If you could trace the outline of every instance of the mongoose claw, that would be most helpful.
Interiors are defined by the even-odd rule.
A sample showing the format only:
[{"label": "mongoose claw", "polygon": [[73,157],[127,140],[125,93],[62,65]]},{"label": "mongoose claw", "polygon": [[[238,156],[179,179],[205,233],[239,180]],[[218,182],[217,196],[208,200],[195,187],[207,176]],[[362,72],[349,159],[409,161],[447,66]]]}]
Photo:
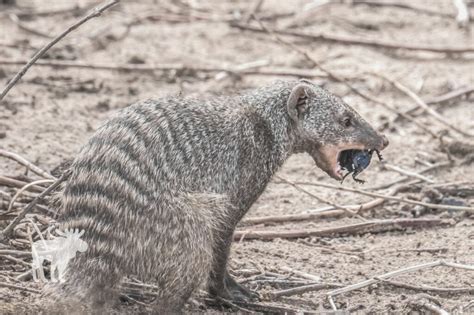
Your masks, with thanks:
[{"label": "mongoose claw", "polygon": [[226,289],[231,292],[230,293],[232,300],[237,301],[239,300],[244,301],[248,301],[257,300],[259,299],[259,295],[258,293],[247,288],[236,281],[228,274],[227,274],[225,278],[225,283]]},{"label": "mongoose claw", "polygon": [[224,287],[220,289],[210,289],[209,293],[216,298],[216,301],[229,301],[237,303],[240,302],[247,302],[259,300],[259,294],[249,289],[235,281],[231,276],[227,274],[224,280]]},{"label": "mongoose claw", "polygon": [[260,298],[259,294],[256,292],[239,285],[238,289],[237,287],[236,287],[229,290],[230,292],[231,298],[232,300],[237,302],[242,301],[240,302],[258,301]]}]

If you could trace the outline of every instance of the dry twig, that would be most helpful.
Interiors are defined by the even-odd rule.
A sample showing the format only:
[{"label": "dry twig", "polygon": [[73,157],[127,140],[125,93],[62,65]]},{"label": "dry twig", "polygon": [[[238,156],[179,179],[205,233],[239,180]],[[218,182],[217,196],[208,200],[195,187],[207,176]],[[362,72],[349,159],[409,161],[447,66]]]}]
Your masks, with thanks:
[{"label": "dry twig", "polygon": [[0,156],[2,156],[13,160],[26,167],[34,173],[42,177],[47,179],[51,179],[55,180],[56,178],[47,172],[30,162],[28,160],[17,154],[6,150],[0,149]]},{"label": "dry twig", "polygon": [[37,30],[26,25],[21,21],[20,20],[16,14],[12,13],[11,13],[8,15],[10,20],[14,23],[21,29],[29,33],[45,38],[53,38],[47,34],[44,33]]},{"label": "dry twig", "polygon": [[441,115],[432,108],[425,103],[418,95],[405,86],[399,82],[385,75],[376,73],[372,73],[372,74],[382,78],[389,82],[398,89],[405,94],[415,101],[418,105],[438,121],[447,127],[465,136],[474,137],[473,135],[464,131],[448,121]]},{"label": "dry twig", "polygon": [[403,229],[408,228],[416,228],[438,226],[451,224],[452,222],[448,220],[434,219],[394,219],[392,220],[384,220],[368,221],[360,223],[324,229],[310,229],[296,230],[274,231],[263,231],[243,230],[235,231],[234,236],[234,241],[240,241],[254,239],[270,240],[277,238],[283,238],[287,239],[302,238],[313,236],[323,236],[321,237],[340,235],[355,235],[367,233],[377,233]]},{"label": "dry twig", "polygon": [[[379,185],[378,186],[368,187],[367,190],[376,190],[385,189],[393,186],[394,185],[407,181],[410,177],[401,177],[401,178],[394,180],[394,181]],[[452,165],[452,162],[448,161],[444,162],[442,162],[427,166],[427,167],[417,172],[417,174],[421,174],[435,169]],[[414,182],[410,182],[412,185],[420,181],[412,181]]]},{"label": "dry twig", "polygon": [[274,298],[278,298],[284,296],[289,296],[301,294],[308,292],[310,292],[327,289],[338,288],[342,287],[342,285],[333,283],[314,283],[316,284],[312,284],[300,286],[293,288],[282,290],[271,292],[269,294],[270,297]]},{"label": "dry twig", "polygon": [[245,22],[248,23],[251,21],[253,15],[257,15],[260,10],[263,4],[264,0],[256,0],[252,8],[245,18]]},{"label": "dry twig", "polygon": [[77,5],[77,4],[68,8],[64,8],[52,10],[39,11],[33,10],[22,9],[18,12],[14,13],[20,17],[31,17],[33,16],[38,17],[42,17],[55,15],[68,13],[75,14],[79,14],[90,9],[96,5],[95,2],[93,2],[89,4],[82,7]]},{"label": "dry twig", "polygon": [[[278,223],[286,222],[303,221],[318,219],[323,218],[338,217],[348,213],[344,210],[332,210],[338,208],[334,207],[324,208],[324,211],[314,211],[306,213],[285,215],[266,216],[262,217],[256,217],[244,218],[241,222],[242,224],[253,225],[259,224]],[[356,212],[357,213],[371,209],[383,204],[386,200],[383,198],[377,198],[367,202],[359,205],[355,205],[343,206],[346,208]],[[395,195],[402,186],[398,186],[390,190],[387,194],[389,196]]]},{"label": "dry twig", "polygon": [[300,277],[306,279],[314,281],[321,281],[321,278],[318,276],[313,275],[308,273],[293,269],[289,267],[285,266],[284,266],[280,268],[282,269],[281,270],[285,271]]},{"label": "dry twig", "polygon": [[[5,185],[5,186],[21,188],[28,184],[28,182],[26,182],[11,178],[4,176],[0,176],[0,185]],[[35,186],[31,186],[31,190],[33,190],[40,193],[44,191],[44,188],[40,187],[41,186],[33,185]]]},{"label": "dry twig", "polygon": [[419,179],[428,183],[434,183],[434,181],[418,173],[411,171],[409,171],[397,166],[389,164],[390,163],[382,163],[383,167],[390,170],[394,171],[407,176],[408,177]]},{"label": "dry twig", "polygon": [[438,306],[430,302],[423,300],[419,300],[421,301],[411,301],[408,303],[417,308],[423,308],[429,311],[429,314],[440,315],[450,315],[450,313]]},{"label": "dry twig", "polygon": [[31,257],[31,252],[20,251],[16,250],[8,250],[0,249],[0,255],[12,255],[22,257]]},{"label": "dry twig", "polygon": [[465,87],[455,90],[451,91],[445,94],[432,97],[429,98],[425,100],[426,105],[427,104],[433,104],[445,102],[462,96],[467,95],[474,92],[474,86],[469,86]]},{"label": "dry twig", "polygon": [[24,261],[20,259],[13,257],[9,255],[2,255],[1,257],[8,260],[12,261],[16,263],[24,266],[28,268],[31,268],[31,264]]},{"label": "dry twig", "polygon": [[278,175],[275,175],[276,178],[278,178],[282,181],[292,186],[299,191],[304,193],[317,200],[321,202],[332,206],[336,208],[344,211],[353,216],[355,216],[364,221],[366,221],[367,220],[356,213],[358,212],[353,211],[349,208],[345,206],[339,205],[332,202],[316,195],[303,188],[292,182]]},{"label": "dry twig", "polygon": [[44,180],[39,180],[29,183],[21,188],[16,193],[11,199],[8,207],[7,212],[9,212],[11,211],[16,200],[23,192],[24,191],[32,186],[37,185],[35,184],[50,183],[55,181],[50,179],[46,179]]},{"label": "dry twig", "polygon": [[383,198],[387,200],[396,201],[411,204],[423,206],[428,208],[444,210],[456,210],[463,211],[474,212],[474,207],[469,207],[448,205],[427,203],[413,200],[380,194],[357,189],[334,185],[322,183],[302,182],[295,182],[295,184],[300,185],[305,185],[322,187],[351,192],[352,192],[372,197]]},{"label": "dry twig", "polygon": [[9,91],[21,78],[36,61],[44,55],[47,51],[68,34],[89,20],[96,17],[101,15],[103,11],[118,3],[120,0],[111,0],[111,1],[98,7],[78,21],[69,27],[64,31],[53,39],[53,40],[38,51],[31,59],[28,63],[23,66],[20,70],[9,82],[0,94],[0,102]]},{"label": "dry twig", "polygon": [[247,309],[252,309],[253,313],[258,312],[269,314],[320,314],[320,312],[309,310],[294,308],[281,306],[271,305],[261,303],[249,302],[235,302],[240,306],[244,307]]},{"label": "dry twig", "polygon": [[[412,51],[425,51],[439,53],[453,54],[470,53],[474,52],[474,47],[460,47],[456,48],[450,47],[439,47],[431,46],[413,45],[407,44],[386,42],[373,39],[355,38],[341,35],[329,34],[317,34],[286,30],[272,30],[276,34],[297,37],[311,40],[312,41],[321,41],[332,42],[342,44],[357,45],[377,48],[390,49],[400,49]],[[230,23],[231,27],[250,31],[263,33],[268,32],[264,29],[246,24],[234,23]]]},{"label": "dry twig", "polygon": [[32,211],[36,204],[55,189],[70,176],[71,172],[67,170],[62,176],[46,189],[40,194],[33,199],[28,205],[4,230],[0,232],[0,241],[1,241],[9,237],[13,232],[13,230],[20,222],[25,216],[27,214]]},{"label": "dry twig", "polygon": [[[134,65],[97,64],[66,61],[42,61],[40,60],[35,63],[35,66],[48,67],[84,69],[95,70],[121,71],[128,72],[143,72],[166,71],[175,71],[179,73],[206,72],[205,73],[225,72],[230,73],[238,72],[236,74],[247,75],[278,76],[289,76],[315,78],[325,78],[327,75],[318,71],[308,70],[296,68],[282,67],[278,67],[251,69],[237,69],[237,72],[234,67],[223,67],[199,65],[188,65],[179,63],[143,65],[138,64]],[[16,65],[23,64],[28,61],[20,60],[0,60],[0,65]]]},{"label": "dry twig", "polygon": [[464,294],[462,293],[469,294],[474,293],[474,286],[467,287],[447,288],[442,288],[427,286],[420,286],[412,285],[400,282],[377,278],[373,278],[385,284],[392,286],[406,289],[416,291],[429,292],[439,294]]},{"label": "dry twig", "polygon": [[393,7],[411,10],[415,12],[421,13],[429,15],[447,17],[451,18],[452,16],[451,14],[420,7],[414,6],[411,4],[395,2],[380,1],[360,0],[353,0],[349,3],[352,5],[363,5],[381,7]]},{"label": "dry twig", "polygon": [[0,283],[0,287],[4,287],[12,289],[16,289],[17,290],[29,292],[39,294],[41,294],[41,291],[39,290],[29,288],[15,285],[7,283],[1,282]]},{"label": "dry twig", "polygon": [[331,291],[327,293],[328,298],[331,305],[334,310],[338,310],[332,298],[337,295],[349,292],[355,290],[363,288],[370,285],[390,278],[399,275],[411,272],[434,267],[439,266],[443,266],[455,268],[462,269],[470,271],[474,271],[474,265],[466,265],[455,263],[442,261],[440,260],[432,262],[408,267],[389,272],[372,278],[367,280],[338,289]]}]

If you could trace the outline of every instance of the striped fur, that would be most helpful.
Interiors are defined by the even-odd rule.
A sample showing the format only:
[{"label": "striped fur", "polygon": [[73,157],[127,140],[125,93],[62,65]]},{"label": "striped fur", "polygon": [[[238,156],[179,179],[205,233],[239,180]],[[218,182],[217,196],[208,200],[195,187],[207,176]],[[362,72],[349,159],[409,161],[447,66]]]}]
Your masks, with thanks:
[{"label": "striped fur", "polygon": [[[343,111],[357,114],[341,101],[319,87],[308,85],[314,91],[307,101],[311,114],[302,114],[301,123],[290,120],[287,101],[293,88],[301,82],[280,82],[242,95],[202,100],[183,98],[167,98],[140,102],[123,110],[103,125],[82,149],[71,166],[73,173],[62,194],[61,229],[78,228],[86,231],[82,239],[89,243],[89,250],[79,255],[69,266],[66,284],[50,285],[49,293],[57,298],[88,302],[94,307],[115,299],[118,285],[123,276],[133,276],[161,287],[156,304],[159,312],[178,312],[195,289],[207,281],[210,292],[232,299],[231,287],[236,285],[225,270],[233,232],[238,222],[263,191],[274,173],[293,152],[313,152],[315,147],[342,140],[344,136],[353,141],[373,141],[376,134],[359,116],[355,116],[367,130],[360,132],[367,137],[357,139],[336,130],[335,113]],[[321,135],[308,139],[307,135],[325,130]]]}]

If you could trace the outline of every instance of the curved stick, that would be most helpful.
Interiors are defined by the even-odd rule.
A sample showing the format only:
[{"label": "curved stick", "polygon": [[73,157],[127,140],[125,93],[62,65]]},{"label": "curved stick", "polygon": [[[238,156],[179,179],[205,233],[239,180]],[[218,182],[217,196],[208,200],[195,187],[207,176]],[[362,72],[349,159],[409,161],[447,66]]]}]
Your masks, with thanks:
[{"label": "curved stick", "polygon": [[36,61],[40,58],[53,46],[68,34],[89,20],[96,17],[101,15],[101,13],[110,7],[118,3],[120,0],[113,0],[95,9],[90,13],[69,27],[50,42],[38,51],[31,59],[27,64],[25,64],[3,90],[0,95],[0,101],[4,98],[9,91],[21,78]]}]

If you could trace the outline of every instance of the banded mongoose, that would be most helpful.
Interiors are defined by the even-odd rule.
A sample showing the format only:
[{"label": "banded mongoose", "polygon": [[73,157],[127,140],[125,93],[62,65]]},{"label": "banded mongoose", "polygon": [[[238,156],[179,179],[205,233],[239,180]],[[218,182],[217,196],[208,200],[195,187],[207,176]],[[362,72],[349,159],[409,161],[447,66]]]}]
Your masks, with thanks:
[{"label": "banded mongoose", "polygon": [[207,99],[172,97],[143,101],[125,108],[96,131],[72,163],[72,174],[62,193],[60,228],[86,230],[82,239],[88,243],[89,249],[69,263],[65,283],[49,285],[50,294],[60,299],[87,303],[92,307],[100,307],[118,300],[118,286],[123,276],[132,276],[160,287],[156,301],[156,311],[161,314],[179,312],[193,292],[201,285],[207,283],[209,294],[232,300],[245,300],[255,297],[254,293],[237,283],[227,272],[227,261],[235,227],[266,187],[273,175],[292,153],[308,152],[319,167],[333,178],[341,180],[342,172],[338,158],[341,151],[349,149],[383,150],[388,144],[387,138],[377,132],[353,109],[339,98],[309,81],[301,80],[275,83],[240,95]]}]

